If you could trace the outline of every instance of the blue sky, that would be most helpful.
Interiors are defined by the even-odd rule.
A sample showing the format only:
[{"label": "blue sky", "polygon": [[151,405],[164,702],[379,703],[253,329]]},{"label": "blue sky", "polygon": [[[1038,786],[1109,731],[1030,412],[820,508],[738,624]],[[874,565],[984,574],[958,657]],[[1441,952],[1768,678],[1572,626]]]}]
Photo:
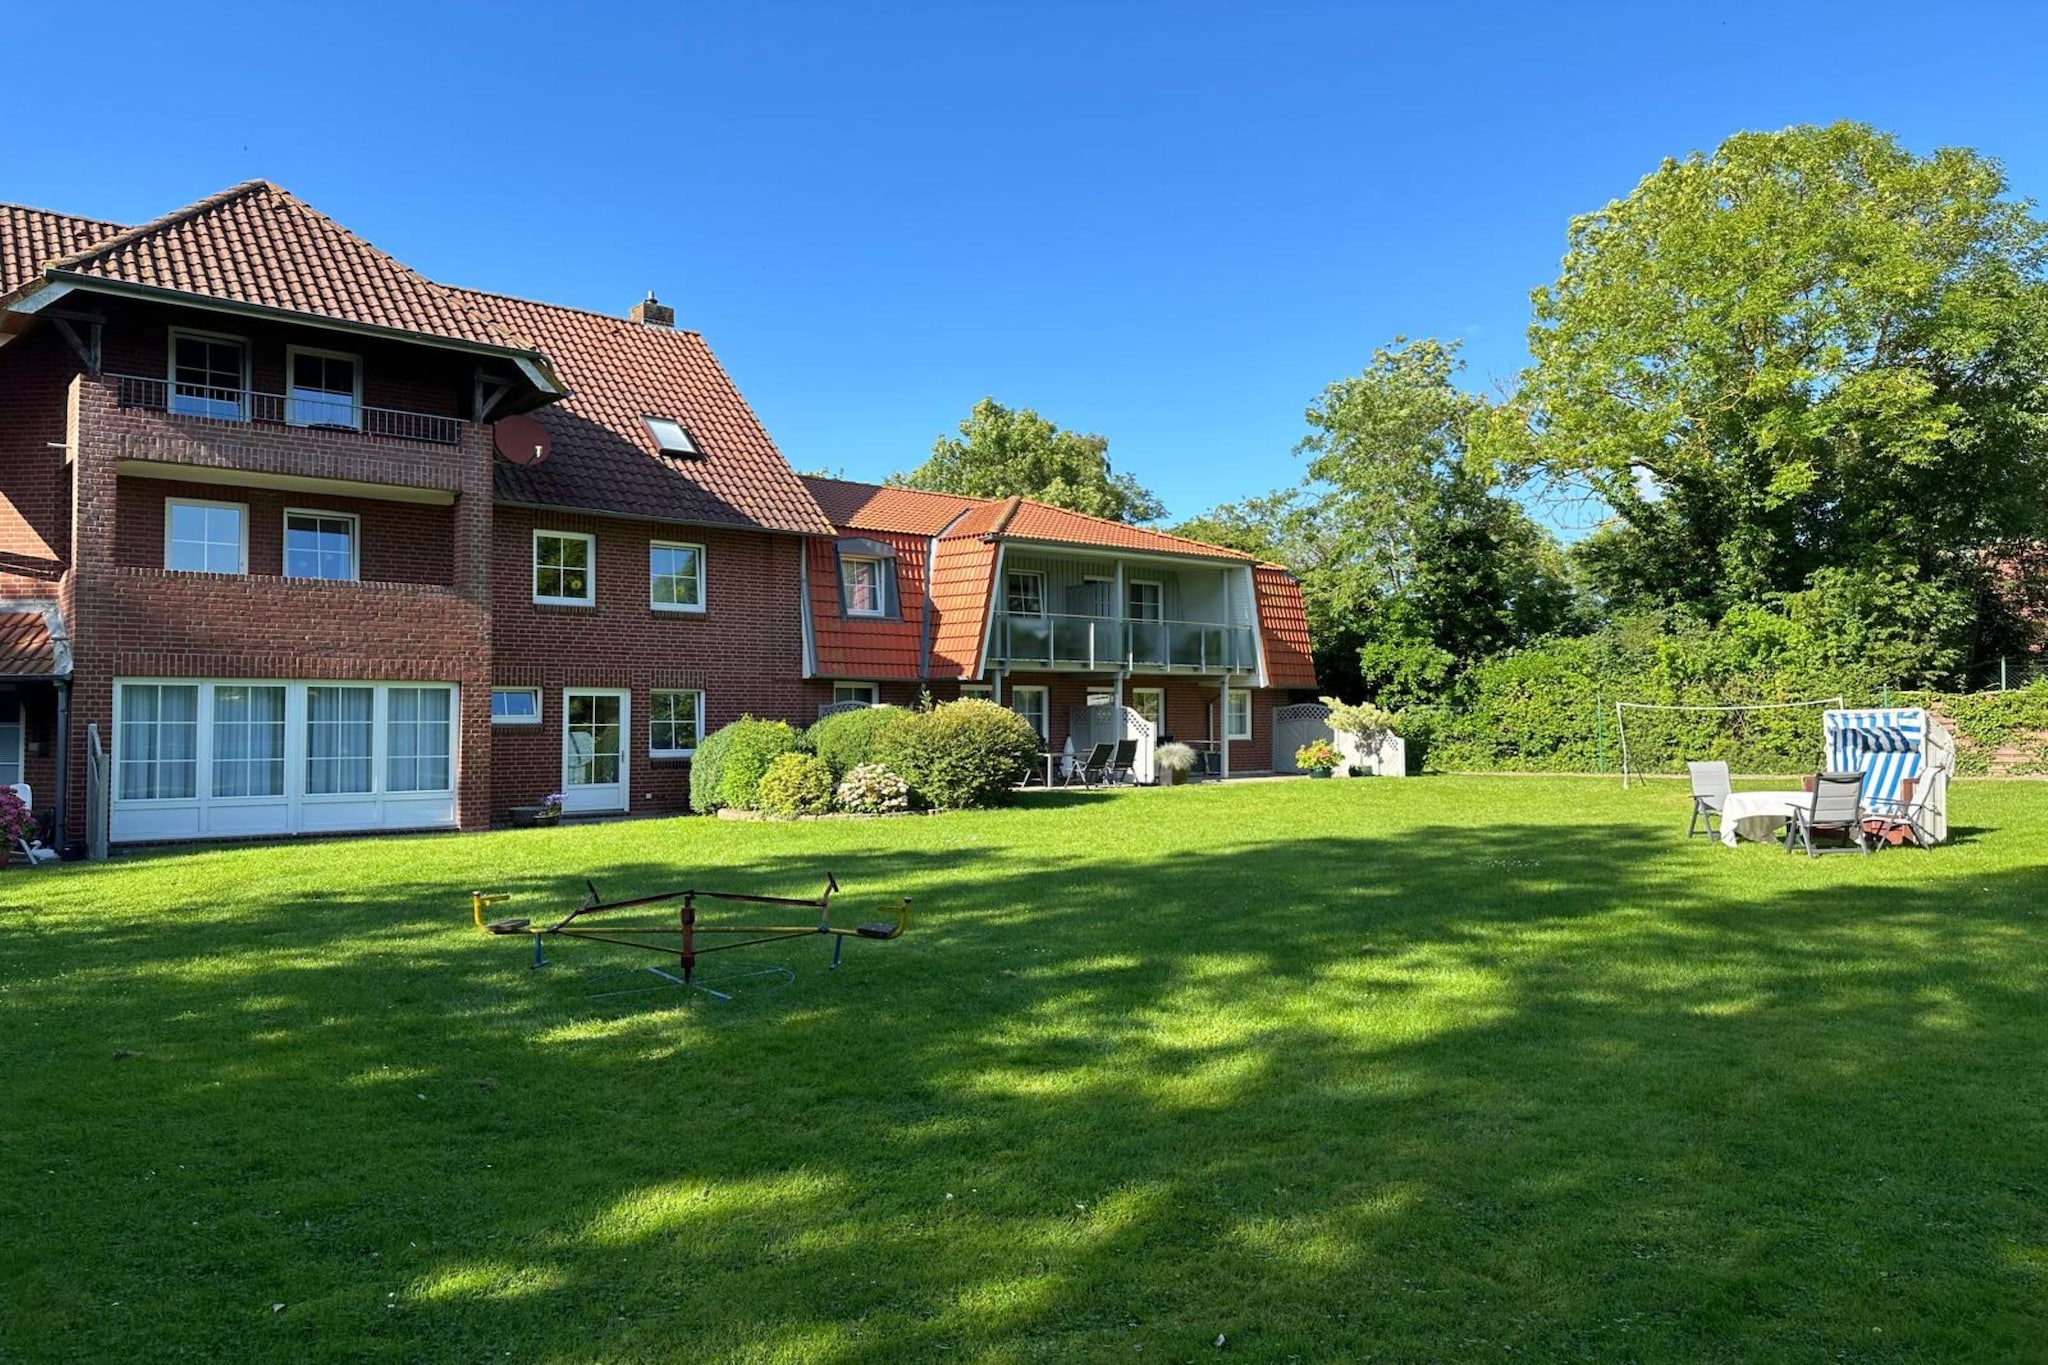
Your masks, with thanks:
[{"label": "blue sky", "polygon": [[1713,145],[1730,131],[1850,117],[1898,132],[1915,149],[1964,144],[2004,159],[2020,195],[2048,196],[2048,8],[1863,4],[1526,6],[1112,3],[181,6],[96,5],[89,33],[54,5],[9,15],[10,73],[13,136],[0,142],[0,199],[136,222],[250,176],[276,180],[433,278],[615,313],[653,288],[710,341],[794,464],[874,478],[917,463],[984,393],[1110,438],[1113,461],[1161,493],[1175,517],[1295,481],[1303,406],[1395,334],[1464,338],[1474,386],[1510,377],[1521,362],[1529,289],[1553,277],[1568,217],[1625,193],[1663,157]]}]

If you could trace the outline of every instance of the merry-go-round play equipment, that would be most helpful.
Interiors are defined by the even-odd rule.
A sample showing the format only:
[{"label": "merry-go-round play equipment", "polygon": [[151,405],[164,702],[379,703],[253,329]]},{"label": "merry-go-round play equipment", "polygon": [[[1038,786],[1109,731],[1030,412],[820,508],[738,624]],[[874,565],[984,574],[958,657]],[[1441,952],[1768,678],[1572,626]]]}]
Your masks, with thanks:
[{"label": "merry-go-round play equipment", "polygon": [[[542,924],[529,918],[486,919],[487,907],[510,898],[507,894],[477,891],[472,894],[473,918],[478,929],[495,936],[530,936],[533,947],[532,969],[548,965],[542,942],[549,937],[581,939],[654,952],[673,959],[675,971],[649,965],[642,969],[676,986],[700,990],[722,1000],[730,995],[695,980],[699,959],[719,952],[803,938],[829,937],[833,944],[831,968],[839,968],[846,938],[886,941],[900,937],[908,927],[912,902],[905,897],[876,908],[884,918],[843,927],[830,922],[831,898],[841,888],[829,874],[823,892],[817,898],[791,898],[697,889],[673,890],[607,902],[589,880],[585,899],[559,920]],[[699,921],[700,902],[791,908],[818,912],[815,924],[704,923]],[[660,907],[673,905],[675,919],[649,923]],[[641,910],[632,923],[617,923],[618,913]]]}]

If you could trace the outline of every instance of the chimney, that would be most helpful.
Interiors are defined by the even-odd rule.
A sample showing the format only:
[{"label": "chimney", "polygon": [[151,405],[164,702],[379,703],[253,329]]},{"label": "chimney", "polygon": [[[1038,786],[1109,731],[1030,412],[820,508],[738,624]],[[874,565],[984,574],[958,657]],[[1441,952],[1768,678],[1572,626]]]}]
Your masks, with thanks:
[{"label": "chimney", "polygon": [[659,303],[651,290],[644,301],[633,306],[628,315],[631,321],[645,326],[671,328],[675,325],[674,308]]}]

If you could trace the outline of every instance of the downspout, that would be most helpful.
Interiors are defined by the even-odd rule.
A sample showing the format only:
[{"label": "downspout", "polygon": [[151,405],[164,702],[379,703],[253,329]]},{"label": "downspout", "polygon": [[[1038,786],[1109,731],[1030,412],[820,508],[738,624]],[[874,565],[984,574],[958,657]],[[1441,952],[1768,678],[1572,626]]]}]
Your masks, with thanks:
[{"label": "downspout", "polygon": [[56,751],[55,756],[55,784],[57,788],[57,802],[53,830],[52,843],[61,855],[67,842],[70,789],[69,779],[70,731],[70,702],[71,680],[67,677],[57,681]]}]

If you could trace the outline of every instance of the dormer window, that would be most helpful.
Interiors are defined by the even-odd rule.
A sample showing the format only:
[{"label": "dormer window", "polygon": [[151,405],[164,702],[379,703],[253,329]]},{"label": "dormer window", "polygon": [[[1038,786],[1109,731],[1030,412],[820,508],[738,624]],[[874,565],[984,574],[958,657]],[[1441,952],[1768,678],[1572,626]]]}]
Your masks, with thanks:
[{"label": "dormer window", "polygon": [[841,614],[846,617],[895,618],[901,615],[897,592],[895,552],[890,545],[862,538],[846,538],[835,545]]},{"label": "dormer window", "polygon": [[672,418],[651,416],[643,416],[643,421],[661,454],[674,457],[699,457],[702,453],[682,424]]}]

